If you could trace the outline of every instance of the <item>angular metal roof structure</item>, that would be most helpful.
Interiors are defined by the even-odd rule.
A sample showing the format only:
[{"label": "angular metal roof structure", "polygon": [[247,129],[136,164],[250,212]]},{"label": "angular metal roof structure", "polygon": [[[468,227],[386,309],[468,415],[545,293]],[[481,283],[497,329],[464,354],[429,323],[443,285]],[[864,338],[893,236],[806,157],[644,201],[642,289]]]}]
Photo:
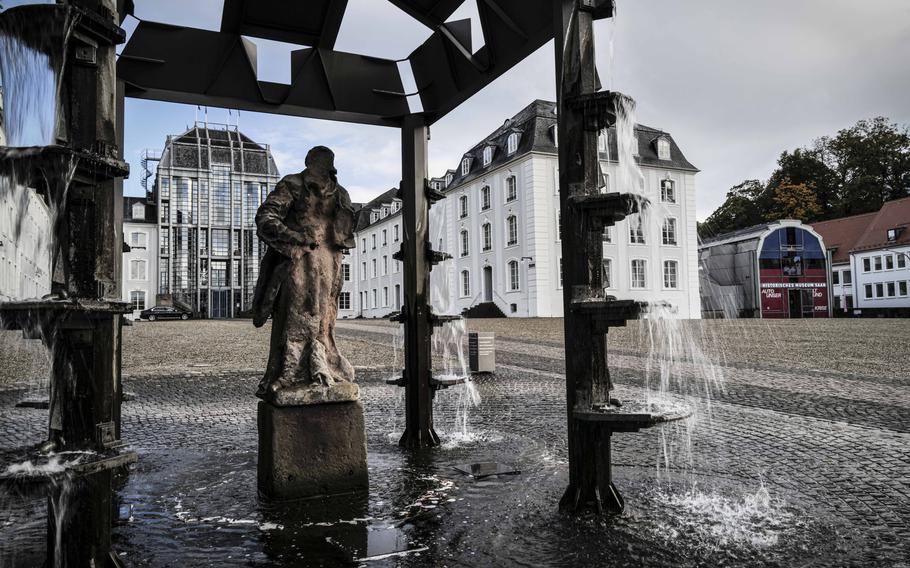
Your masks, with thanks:
[{"label": "angular metal roof structure", "polygon": [[[118,77],[125,82],[127,97],[219,106],[255,111],[387,126],[400,126],[402,117],[410,113],[397,61],[333,50],[347,7],[347,0],[224,0],[220,31],[203,30],[141,20],[122,52],[117,66]],[[485,45],[475,52],[471,45],[471,20],[446,21],[466,0],[386,0],[429,28],[433,33],[406,58],[411,67],[427,123],[433,123],[553,38],[553,0],[476,0]],[[256,46],[243,35],[301,45],[291,56],[291,85],[257,79]],[[612,4],[607,0],[593,2],[606,6],[597,17],[608,17]]]}]

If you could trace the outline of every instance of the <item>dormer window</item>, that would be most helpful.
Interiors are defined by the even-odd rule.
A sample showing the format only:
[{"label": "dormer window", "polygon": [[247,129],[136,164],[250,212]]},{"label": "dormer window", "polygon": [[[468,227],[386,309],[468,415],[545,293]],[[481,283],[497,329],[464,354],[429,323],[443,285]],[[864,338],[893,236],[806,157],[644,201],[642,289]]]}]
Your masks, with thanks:
[{"label": "dormer window", "polygon": [[371,213],[370,220],[371,223],[375,223],[378,219],[378,213],[374,211],[374,212]]},{"label": "dormer window", "polygon": [[448,173],[447,174],[445,177],[445,182],[446,186],[447,186],[452,183],[453,175],[454,174]]},{"label": "dormer window", "polygon": [[493,146],[486,146],[483,151],[483,166],[487,166],[492,162],[493,152]]},{"label": "dormer window", "polygon": [[670,145],[669,141],[665,138],[659,138],[657,142],[657,146],[658,158],[661,160],[670,160]]},{"label": "dormer window", "polygon": [[510,155],[517,151],[518,144],[520,136],[520,133],[514,132],[508,136],[507,141],[507,153]]},{"label": "dormer window", "polygon": [[887,238],[888,242],[893,242],[897,240],[902,232],[904,228],[892,228],[887,230]]},{"label": "dormer window", "polygon": [[558,139],[557,124],[555,124],[550,127],[550,131],[554,146],[558,147]]},{"label": "dormer window", "polygon": [[471,164],[471,157],[466,157],[462,159],[461,168],[461,175],[466,176],[470,172]]}]

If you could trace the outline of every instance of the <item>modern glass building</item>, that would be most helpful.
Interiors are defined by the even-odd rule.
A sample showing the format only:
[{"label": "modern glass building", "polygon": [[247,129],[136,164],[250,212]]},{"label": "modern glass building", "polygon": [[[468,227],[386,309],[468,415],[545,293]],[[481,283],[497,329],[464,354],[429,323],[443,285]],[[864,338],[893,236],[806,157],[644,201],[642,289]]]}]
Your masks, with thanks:
[{"label": "modern glass building", "polygon": [[250,310],[261,258],[265,251],[256,234],[255,219],[256,210],[280,178],[268,145],[256,143],[233,126],[197,122],[194,127],[179,135],[169,136],[158,166],[152,199],[157,205],[159,237],[158,304],[172,303],[192,310],[197,317],[225,318],[241,316]]}]

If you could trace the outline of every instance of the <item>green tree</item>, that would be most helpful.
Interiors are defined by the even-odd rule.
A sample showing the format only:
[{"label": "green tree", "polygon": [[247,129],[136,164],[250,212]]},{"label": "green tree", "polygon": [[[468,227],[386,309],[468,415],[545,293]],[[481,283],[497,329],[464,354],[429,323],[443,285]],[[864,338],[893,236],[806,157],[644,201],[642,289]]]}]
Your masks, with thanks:
[{"label": "green tree", "polygon": [[702,239],[754,225],[763,221],[763,217],[757,203],[766,189],[759,180],[746,180],[728,191],[724,203],[707,218],[704,223],[698,225],[699,235]]}]

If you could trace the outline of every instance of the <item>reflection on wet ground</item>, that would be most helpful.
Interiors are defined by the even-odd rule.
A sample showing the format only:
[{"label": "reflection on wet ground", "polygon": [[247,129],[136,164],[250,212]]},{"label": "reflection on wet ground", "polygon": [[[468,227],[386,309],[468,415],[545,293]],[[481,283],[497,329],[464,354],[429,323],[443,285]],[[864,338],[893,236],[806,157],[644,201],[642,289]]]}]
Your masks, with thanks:
[{"label": "reflection on wet ground", "polygon": [[[810,428],[772,414],[715,407],[713,419],[687,440],[663,439],[655,432],[617,437],[615,480],[626,500],[627,512],[615,519],[572,518],[557,514],[557,503],[567,483],[563,404],[558,380],[506,370],[477,382],[484,404],[472,412],[469,433],[461,430],[456,417],[458,393],[440,393],[437,424],[446,445],[417,454],[400,450],[389,433],[397,428],[398,389],[384,384],[382,376],[361,373],[368,431],[370,494],[282,504],[266,503],[256,495],[255,401],[250,395],[257,377],[202,377],[132,382],[138,398],[125,406],[124,438],[133,440],[140,461],[114,480],[112,546],[126,566],[504,566],[708,566],[822,566],[850,563],[891,565],[906,555],[899,530],[871,523],[861,526],[840,516],[830,497],[805,475],[804,460],[817,460],[811,448],[798,455],[777,450],[760,431],[768,421],[780,428]],[[48,541],[47,497],[5,494],[0,519],[0,566],[41,566]],[[692,444],[694,464],[658,462],[661,445]],[[518,474],[466,476],[455,467],[492,462]],[[726,447],[717,440],[736,425],[752,424]],[[791,460],[772,472],[768,460]],[[490,467],[480,467],[480,473],[497,473]]]}]

